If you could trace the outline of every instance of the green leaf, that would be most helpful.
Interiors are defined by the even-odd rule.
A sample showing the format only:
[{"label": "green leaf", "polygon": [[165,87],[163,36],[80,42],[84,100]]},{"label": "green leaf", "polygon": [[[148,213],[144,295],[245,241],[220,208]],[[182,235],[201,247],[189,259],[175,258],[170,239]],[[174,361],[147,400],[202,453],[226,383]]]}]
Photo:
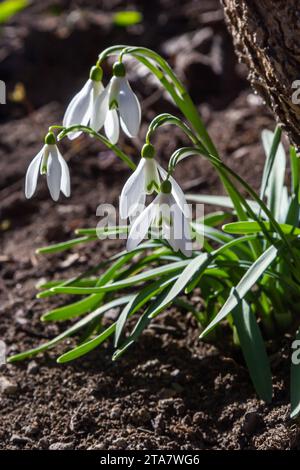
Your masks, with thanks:
[{"label": "green leaf", "polygon": [[290,392],[291,410],[290,417],[295,418],[299,415],[300,411],[300,356],[299,352],[300,348],[300,331],[299,329],[295,337],[295,341],[292,345],[292,349],[295,351],[292,353],[291,364],[291,379]]},{"label": "green leaf", "polygon": [[94,338],[67,352],[60,356],[57,360],[58,363],[64,363],[69,362],[82,356],[86,354],[94,349],[102,343],[110,336],[112,335],[115,330],[116,324],[117,323],[113,323],[112,325],[105,330],[99,335]]},{"label": "green leaf", "polygon": [[261,399],[268,403],[270,403],[272,399],[272,378],[270,366],[263,338],[255,317],[246,301],[242,300],[233,310],[232,313],[240,344],[253,384],[257,393]]},{"label": "green leaf", "polygon": [[197,223],[202,223],[207,226],[214,227],[219,225],[223,223],[226,219],[230,218],[230,213],[221,211],[217,211],[204,215],[204,217],[200,218],[195,221]]},{"label": "green leaf", "polygon": [[100,239],[102,237],[108,237],[112,235],[125,234],[129,233],[128,232],[129,228],[128,226],[113,226],[111,228],[110,226],[106,227],[88,228],[76,229],[74,234],[96,237]]},{"label": "green leaf", "polygon": [[167,306],[185,287],[194,274],[199,270],[200,266],[207,263],[210,258],[209,254],[205,253],[202,253],[191,261],[190,261],[168,293],[164,298],[161,304],[157,306],[157,308],[150,314],[151,318],[153,318]]},{"label": "green leaf", "polygon": [[281,138],[281,130],[279,126],[275,129],[275,133],[272,132],[266,129],[262,131],[262,134],[261,134],[263,146],[265,153],[266,159],[263,172],[261,187],[260,194],[260,198],[263,199],[267,188],[271,171],[273,166],[277,151]]},{"label": "green leaf", "polygon": [[286,164],[286,158],[284,148],[280,141],[281,137],[281,130],[278,126],[274,133],[268,130],[264,130],[262,133],[262,139],[265,152],[267,158],[263,174],[260,197],[262,200],[266,194],[268,200],[268,206],[270,209],[276,220],[280,220],[282,196]]},{"label": "green leaf", "polygon": [[[51,287],[56,287],[70,281],[67,279],[58,279],[60,280],[56,280],[48,281],[44,283],[36,285],[36,288],[40,290],[49,289],[53,288]],[[77,286],[93,286],[97,283],[98,279],[96,278],[81,278],[77,280],[75,277],[74,284],[72,281],[72,285],[73,284]]]},{"label": "green leaf", "polygon": [[297,155],[297,151],[295,147],[294,146],[290,146],[290,152],[291,172],[292,179],[291,182],[291,190],[294,195],[298,196],[299,188],[299,179],[300,165],[299,156]]},{"label": "green leaf", "polygon": [[6,0],[0,3],[0,23],[4,23],[8,21],[12,16],[26,8],[29,4],[29,0]]},{"label": "green leaf", "polygon": [[244,275],[236,287],[232,289],[231,293],[227,300],[217,315],[202,333],[200,338],[202,338],[210,331],[220,322],[234,309],[247,293],[253,286],[268,267],[275,259],[278,253],[278,249],[272,245],[256,260]]},{"label": "green leaf", "polygon": [[98,294],[99,295],[91,295],[79,301],[60,307],[51,310],[42,315],[41,318],[42,321],[62,321],[76,317],[84,314],[94,309],[101,302],[102,296]]},{"label": "green leaf", "polygon": [[150,318],[151,313],[155,310],[157,306],[161,304],[161,303],[168,293],[171,287],[169,284],[163,290],[154,300],[149,306],[145,312],[141,315],[136,324],[130,335],[124,342],[121,347],[117,349],[113,355],[113,362],[117,359],[137,340],[143,331],[148,326],[151,321],[151,316]]},{"label": "green leaf", "polygon": [[61,341],[67,337],[72,335],[92,321],[99,317],[108,310],[115,307],[131,301],[133,295],[128,295],[130,296],[125,296],[107,303],[88,315],[77,322],[69,328],[48,342],[44,343],[37,347],[15,355],[9,357],[7,361],[10,363],[20,361],[33,356],[54,346]]},{"label": "green leaf", "polygon": [[98,279],[85,279],[81,279],[75,280],[72,283],[72,279],[68,280],[64,280],[50,281],[42,285],[36,287],[39,289],[46,289],[37,294],[36,297],[38,299],[49,297],[56,295],[51,289],[55,287],[66,285],[73,285],[77,287],[95,287],[97,284]]},{"label": "green leaf", "polygon": [[61,252],[69,249],[78,244],[92,242],[92,241],[96,241],[98,239],[95,237],[88,236],[85,236],[73,239],[72,239],[66,242],[63,242],[44,247],[37,249],[36,252],[38,254],[45,254]]},{"label": "green leaf", "polygon": [[[244,243],[248,241],[255,240],[253,239],[257,238],[252,235],[248,236],[232,239],[224,245],[223,245],[211,253],[209,257],[205,263],[200,265],[199,269],[195,273],[192,277],[188,284],[186,288],[186,293],[190,293],[198,284],[202,276],[206,269],[207,269],[206,273],[212,275],[212,270],[211,266],[207,266],[207,264],[214,260],[217,256],[222,255],[228,256],[232,259],[236,259],[236,255],[232,256],[232,252],[231,250],[237,247],[243,247],[243,250],[248,256],[249,252],[248,248],[243,246]],[[220,277],[224,277],[220,271],[221,270],[217,270],[217,273],[219,273]],[[225,273],[225,276],[228,277],[228,273]],[[240,268],[240,262],[238,266]]]},{"label": "green leaf", "polygon": [[183,260],[152,269],[141,273],[126,279],[102,286],[103,287],[89,288],[63,287],[59,287],[53,288],[53,291],[57,293],[74,294],[84,295],[86,294],[108,292],[122,289],[127,287],[134,286],[138,283],[143,282],[167,274],[172,274],[181,271],[189,262],[189,260]]},{"label": "green leaf", "polygon": [[131,26],[142,22],[143,18],[143,14],[137,11],[118,11],[120,12],[116,12],[113,16],[113,23],[118,26],[125,27]]},{"label": "green leaf", "polygon": [[300,169],[299,158],[296,151],[295,147],[291,146],[290,149],[291,176],[291,197],[289,202],[289,206],[287,214],[285,221],[286,223],[291,224],[297,226],[299,222],[300,207],[299,204],[299,175]]},{"label": "green leaf", "polygon": [[[225,207],[227,208],[234,209],[234,205],[232,200],[230,197],[226,196],[203,195],[201,195],[187,194],[185,198],[189,201],[198,203],[209,204],[221,207]],[[254,201],[246,199],[246,201],[255,213],[259,213],[259,205]]]},{"label": "green leaf", "polygon": [[192,223],[192,228],[199,234],[209,239],[223,244],[229,242],[232,238],[232,237],[213,227],[208,226],[200,223]]},{"label": "green leaf", "polygon": [[165,280],[161,279],[145,287],[133,298],[131,302],[127,304],[121,313],[117,321],[115,335],[115,347],[117,347],[122,332],[125,324],[128,317],[132,315],[138,310],[153,297],[163,289],[175,280],[178,277],[173,277]]},{"label": "green leaf", "polygon": [[[221,228],[226,232],[232,234],[248,234],[257,233],[262,231],[262,227],[257,222],[251,221],[245,221],[240,222],[235,222],[226,224]],[[290,234],[295,236],[300,235],[300,229],[288,224],[279,224],[281,229],[284,234]],[[272,232],[277,232],[273,228],[271,223],[267,222],[262,222],[262,223],[266,230]]]}]

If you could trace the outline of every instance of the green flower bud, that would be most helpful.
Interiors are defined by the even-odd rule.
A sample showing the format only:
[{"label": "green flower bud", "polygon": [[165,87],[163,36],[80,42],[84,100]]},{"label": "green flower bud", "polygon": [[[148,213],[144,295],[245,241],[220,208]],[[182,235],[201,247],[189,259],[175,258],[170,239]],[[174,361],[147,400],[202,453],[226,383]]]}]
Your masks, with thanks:
[{"label": "green flower bud", "polygon": [[103,72],[102,68],[98,65],[94,66],[90,69],[90,76],[89,74],[90,79],[97,82],[101,81],[103,76]]},{"label": "green flower bud", "polygon": [[126,70],[124,64],[121,62],[115,62],[113,66],[113,72],[114,76],[119,77],[124,77],[126,73]]},{"label": "green flower bud", "polygon": [[50,133],[46,133],[48,134],[46,135],[44,140],[45,144],[50,145],[54,145],[56,144],[56,140],[55,136],[53,132],[48,132]]},{"label": "green flower bud", "polygon": [[144,144],[141,151],[141,155],[143,158],[150,159],[154,158],[155,154],[155,149],[153,145],[149,143],[148,144]]},{"label": "green flower bud", "polygon": [[172,185],[170,181],[166,180],[162,182],[161,185],[160,189],[162,193],[169,194],[170,194],[172,189]]}]

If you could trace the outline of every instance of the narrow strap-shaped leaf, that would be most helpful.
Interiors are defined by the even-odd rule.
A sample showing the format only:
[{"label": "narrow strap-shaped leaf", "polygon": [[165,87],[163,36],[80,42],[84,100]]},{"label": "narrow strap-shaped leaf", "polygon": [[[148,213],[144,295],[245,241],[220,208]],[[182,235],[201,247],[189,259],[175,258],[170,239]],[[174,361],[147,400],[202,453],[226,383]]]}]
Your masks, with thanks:
[{"label": "narrow strap-shaped leaf", "polygon": [[144,282],[151,279],[167,274],[173,274],[182,270],[191,260],[184,260],[165,265],[160,267],[154,268],[123,280],[117,281],[113,283],[93,288],[59,287],[53,288],[54,292],[58,293],[73,294],[83,295],[95,293],[108,292],[117,290],[136,285],[137,283]]},{"label": "narrow strap-shaped leaf", "polygon": [[213,227],[210,227],[205,225],[201,223],[192,223],[192,227],[198,234],[202,235],[202,234],[209,239],[210,239],[219,243],[225,243],[229,242],[232,238],[231,236]]},{"label": "narrow strap-shaped leaf", "polygon": [[262,135],[263,146],[265,151],[266,156],[266,160],[263,172],[262,181],[261,185],[260,198],[263,199],[265,195],[271,173],[276,155],[281,138],[281,129],[278,125],[274,133],[268,130],[263,130]]},{"label": "narrow strap-shaped leaf", "polygon": [[[191,281],[194,287],[195,275],[197,278],[197,282],[199,282],[199,279],[202,274],[209,265],[213,259],[223,252],[224,252],[234,246],[247,241],[253,237],[251,236],[249,237],[241,237],[241,239],[232,239],[225,245],[223,245],[212,253],[210,254],[206,253],[202,253],[188,263],[188,264],[181,274],[168,294],[164,299],[162,303],[152,312],[151,316],[154,317],[168,305],[187,285]],[[221,271],[217,269],[217,275],[222,275]],[[188,291],[189,293],[191,290],[189,286]],[[212,274],[212,270],[210,270],[210,274]],[[226,272],[224,276],[227,276]]]},{"label": "narrow strap-shaped leaf", "polygon": [[231,293],[227,300],[217,315],[202,333],[200,337],[202,338],[210,331],[221,321],[234,309],[247,293],[253,286],[268,267],[275,259],[279,249],[272,245],[256,260],[244,275],[236,287],[232,289]]},{"label": "narrow strap-shaped leaf", "polygon": [[157,306],[155,310],[151,314],[151,318],[155,317],[155,316],[167,306],[185,287],[194,274],[196,273],[202,264],[207,264],[208,260],[210,260],[210,255],[206,253],[202,253],[192,260],[183,271],[169,292],[164,298],[161,304]]},{"label": "narrow strap-shaped leaf", "polygon": [[107,227],[88,228],[76,229],[75,232],[78,235],[92,236],[94,237],[101,238],[101,237],[114,235],[123,234],[128,232],[129,228],[128,226],[105,226]]},{"label": "narrow strap-shaped leaf", "polygon": [[62,321],[76,317],[84,314],[92,310],[100,303],[102,298],[100,294],[96,294],[86,297],[79,301],[68,304],[51,310],[42,315],[41,318],[42,321]]},{"label": "narrow strap-shaped leaf", "polygon": [[[221,207],[225,207],[230,209],[234,209],[234,205],[231,198],[227,196],[202,195],[195,194],[188,194],[187,193],[186,198],[188,201],[206,204],[209,204]],[[254,201],[246,199],[246,201],[255,213],[259,213],[259,205]]]},{"label": "narrow strap-shaped leaf", "polygon": [[110,309],[131,301],[133,295],[128,295],[130,296],[125,296],[107,303],[108,304],[103,305],[93,312],[92,312],[77,322],[69,328],[51,340],[36,347],[21,353],[19,353],[8,358],[9,363],[20,361],[33,356],[54,346],[61,341],[67,337],[72,335],[92,321],[96,318],[99,317],[108,310]]},{"label": "narrow strap-shaped leaf", "polygon": [[[60,321],[72,318],[83,314],[89,311],[91,311],[99,305],[104,298],[105,292],[98,292],[98,293],[90,295],[82,300],[74,303],[59,307],[48,312],[43,315],[42,318],[43,321]],[[115,261],[100,277],[97,281],[96,287],[104,285],[112,279],[118,271],[131,257],[131,253],[127,253],[127,254],[120,258]],[[66,289],[76,289],[76,287],[70,287],[64,287]],[[78,287],[78,289],[95,289],[97,288],[84,288]],[[62,289],[63,287],[59,287]]]},{"label": "narrow strap-shaped leaf", "polygon": [[268,205],[272,213],[277,221],[281,222],[282,203],[284,188],[284,181],[286,169],[286,157],[284,148],[281,142],[279,142],[271,171],[269,175],[269,179],[266,190],[266,194],[268,201]]},{"label": "narrow strap-shaped leaf", "polygon": [[117,321],[116,329],[115,334],[115,347],[117,347],[119,340],[125,324],[128,317],[132,315],[151,299],[151,298],[155,296],[168,285],[176,280],[178,276],[165,279],[167,280],[162,279],[144,287],[124,308],[119,317]]},{"label": "narrow strap-shaped leaf", "polygon": [[291,361],[291,377],[290,392],[291,410],[290,414],[291,418],[295,418],[299,415],[300,411],[300,352],[299,354],[300,346],[300,330],[296,333],[295,341],[292,345],[293,349]]},{"label": "narrow strap-shaped leaf", "polygon": [[91,242],[97,240],[97,237],[89,236],[82,236],[68,241],[55,244],[37,249],[36,253],[41,254],[58,253],[69,249],[78,244]]},{"label": "narrow strap-shaped leaf", "polygon": [[[62,363],[71,361],[82,356],[86,354],[97,347],[116,331],[117,321],[109,327],[99,335],[92,339],[61,355],[57,360],[57,362]],[[129,312],[126,308],[126,317],[133,315],[135,311],[133,309]],[[134,300],[136,297],[132,296],[127,305],[127,306],[132,305]],[[149,312],[151,312],[150,307],[148,311],[148,318],[150,316]],[[169,281],[172,282],[171,278]]]},{"label": "narrow strap-shaped leaf", "polygon": [[262,337],[261,332],[256,320],[255,316],[251,311],[250,307],[244,299],[233,309],[232,313],[240,344],[255,390],[261,399],[268,403],[272,401],[272,377],[269,360],[267,354],[264,341]]},{"label": "narrow strap-shaped leaf", "polygon": [[[248,234],[257,233],[262,231],[261,225],[254,221],[242,221],[240,222],[234,222],[223,225],[222,229],[227,233],[236,234]],[[293,225],[283,223],[279,225],[283,233],[288,234],[296,235],[300,235],[300,229],[293,226]],[[271,232],[275,232],[273,226],[268,222],[263,222],[264,227]]]},{"label": "narrow strap-shaped leaf", "polygon": [[151,315],[154,310],[162,303],[164,298],[168,295],[168,293],[173,286],[167,285],[163,290],[153,301],[146,310],[140,317],[137,322],[134,328],[129,336],[123,343],[115,352],[112,359],[115,360],[119,358],[139,337],[143,331],[148,326],[151,321]]},{"label": "narrow strap-shaped leaf", "polygon": [[102,343],[110,336],[115,332],[116,323],[114,323],[110,326],[99,335],[94,338],[67,352],[60,356],[57,360],[58,363],[64,363],[69,362],[82,356],[86,354],[94,349]]}]

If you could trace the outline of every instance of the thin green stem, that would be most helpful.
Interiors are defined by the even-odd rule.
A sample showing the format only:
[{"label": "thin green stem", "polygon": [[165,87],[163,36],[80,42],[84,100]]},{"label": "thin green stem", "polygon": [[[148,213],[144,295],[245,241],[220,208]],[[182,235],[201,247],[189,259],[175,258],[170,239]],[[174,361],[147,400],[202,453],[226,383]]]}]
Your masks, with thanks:
[{"label": "thin green stem", "polygon": [[95,138],[101,142],[107,147],[113,151],[120,159],[128,165],[130,169],[134,171],[136,168],[136,164],[117,146],[109,141],[106,137],[90,128],[86,126],[79,125],[75,125],[67,128],[62,128],[64,129],[58,136],[58,140],[62,140],[65,136],[72,132],[82,131],[83,132],[90,135]]}]

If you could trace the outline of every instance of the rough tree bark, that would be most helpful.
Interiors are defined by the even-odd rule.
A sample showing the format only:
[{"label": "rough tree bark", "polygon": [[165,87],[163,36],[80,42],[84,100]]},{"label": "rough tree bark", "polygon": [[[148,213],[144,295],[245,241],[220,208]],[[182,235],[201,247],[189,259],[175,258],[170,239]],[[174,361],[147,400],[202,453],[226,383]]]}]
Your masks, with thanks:
[{"label": "rough tree bark", "polygon": [[233,38],[236,51],[239,57],[248,67],[250,81],[255,90],[259,93],[273,111],[277,120],[288,134],[292,143],[300,150],[300,0],[221,0],[224,7],[226,21]]}]

